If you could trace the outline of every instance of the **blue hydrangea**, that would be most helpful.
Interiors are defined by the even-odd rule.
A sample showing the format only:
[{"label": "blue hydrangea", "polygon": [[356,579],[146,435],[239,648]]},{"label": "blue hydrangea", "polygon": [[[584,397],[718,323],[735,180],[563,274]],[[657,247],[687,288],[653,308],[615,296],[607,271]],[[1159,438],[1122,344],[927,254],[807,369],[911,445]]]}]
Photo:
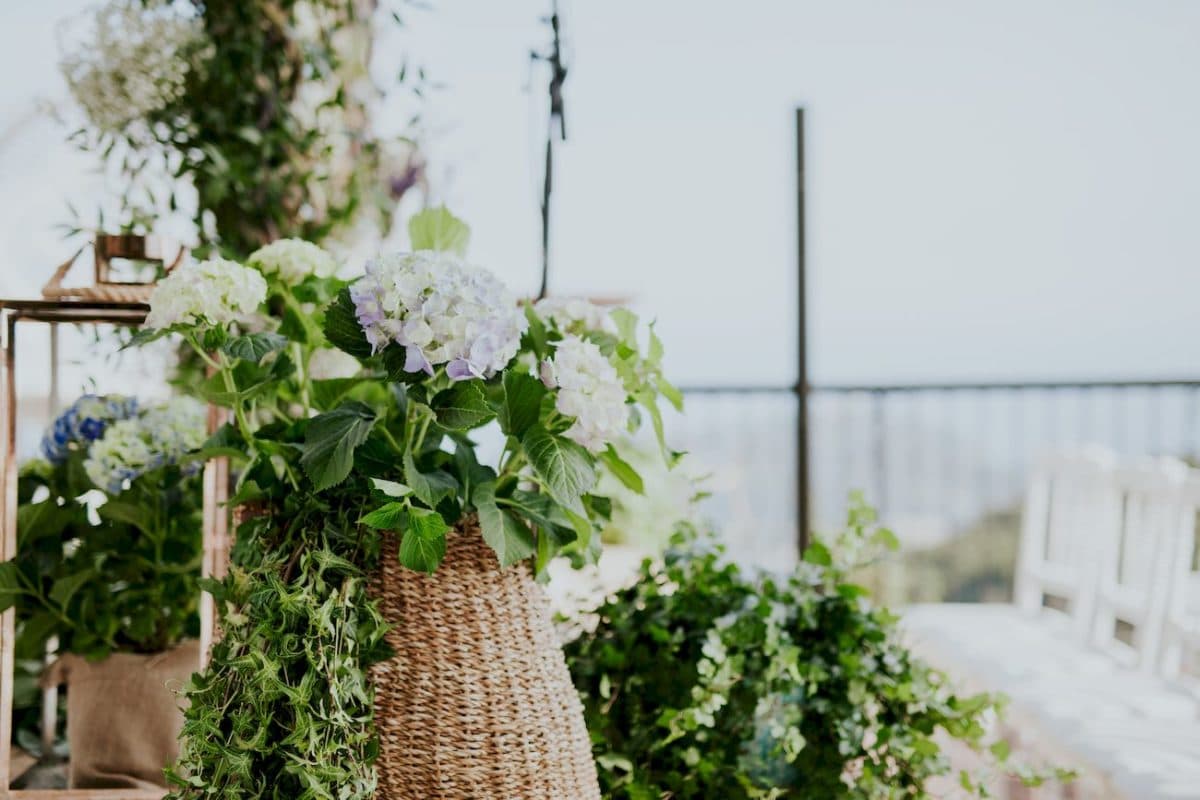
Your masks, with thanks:
[{"label": "blue hydrangea", "polygon": [[52,464],[62,464],[72,449],[79,447],[85,448],[101,437],[111,423],[132,417],[138,413],[137,399],[120,395],[98,395],[88,394],[80,397],[53,422],[42,438],[41,449],[43,456]]},{"label": "blue hydrangea", "polygon": [[[192,398],[176,398],[171,401],[144,409],[140,414],[111,424],[100,439],[91,445],[84,467],[86,473],[96,486],[114,495],[124,491],[128,484],[145,473],[169,464],[176,464],[187,453],[200,448],[207,436],[205,406]],[[185,469],[189,474],[199,469],[199,463],[189,463]]]}]

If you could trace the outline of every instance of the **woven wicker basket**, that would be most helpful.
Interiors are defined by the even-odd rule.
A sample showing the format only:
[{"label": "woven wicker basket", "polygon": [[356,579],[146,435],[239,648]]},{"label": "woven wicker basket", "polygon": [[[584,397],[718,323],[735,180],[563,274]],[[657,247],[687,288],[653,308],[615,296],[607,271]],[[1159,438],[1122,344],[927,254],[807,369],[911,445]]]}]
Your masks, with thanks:
[{"label": "woven wicker basket", "polygon": [[397,656],[372,668],[377,726],[381,741],[378,798],[392,800],[600,800],[598,781],[581,705],[553,630],[548,600],[524,564],[501,571],[494,553],[483,541],[474,520],[467,519],[449,535],[445,560],[433,576],[403,569],[395,556],[397,542],[391,534],[385,539],[381,567],[373,579],[373,591],[386,618],[397,624],[387,637]]}]

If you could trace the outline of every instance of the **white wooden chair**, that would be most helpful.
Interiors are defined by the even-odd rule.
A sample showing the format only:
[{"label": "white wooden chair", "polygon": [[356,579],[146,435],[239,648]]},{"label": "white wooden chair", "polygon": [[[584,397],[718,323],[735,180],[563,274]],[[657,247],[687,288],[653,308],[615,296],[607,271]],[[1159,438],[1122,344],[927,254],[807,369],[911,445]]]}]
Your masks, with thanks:
[{"label": "white wooden chair", "polygon": [[1008,693],[1023,726],[1020,737],[1052,742],[1108,789],[1089,784],[1082,797],[1133,800],[1200,797],[1200,724],[1195,697],[1179,688],[1190,659],[1200,655],[1200,570],[1196,567],[1200,478],[1180,462],[1160,459],[1116,467],[1111,456],[1093,452],[1043,459],[1033,473],[1025,508],[1014,603],[1009,606],[932,605],[914,607],[903,615],[913,644],[925,657],[971,687]]},{"label": "white wooden chair", "polygon": [[1170,583],[1160,662],[1160,673],[1168,680],[1181,684],[1200,699],[1200,475],[1193,470],[1183,487],[1183,498],[1172,540],[1169,544]]},{"label": "white wooden chair", "polygon": [[1136,669],[1145,674],[1153,674],[1159,664],[1171,585],[1172,563],[1176,554],[1189,470],[1182,461],[1164,458],[1144,461],[1117,470],[1113,477],[1116,506],[1117,535],[1100,537],[1099,570],[1091,632],[1093,645],[1113,656],[1123,666]]},{"label": "white wooden chair", "polygon": [[1102,553],[1112,545],[1117,535],[1117,497],[1112,484],[1116,460],[1111,452],[1096,448],[1090,448],[1077,453],[1057,454],[1042,458],[1035,467],[1029,482],[1022,517],[1022,527],[1015,581],[1014,602],[1017,608],[1031,616],[1052,618],[1051,624],[1068,627],[1075,638],[1082,642],[1087,638],[1094,611]]}]

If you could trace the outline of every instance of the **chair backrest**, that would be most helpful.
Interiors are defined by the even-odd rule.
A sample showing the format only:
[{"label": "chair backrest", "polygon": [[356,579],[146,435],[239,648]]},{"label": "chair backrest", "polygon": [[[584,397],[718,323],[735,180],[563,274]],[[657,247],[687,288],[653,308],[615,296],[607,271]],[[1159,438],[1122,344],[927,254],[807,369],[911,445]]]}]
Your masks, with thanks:
[{"label": "chair backrest", "polygon": [[1200,471],[1191,470],[1183,489],[1183,498],[1173,542],[1169,544],[1170,586],[1160,665],[1160,670],[1167,678],[1195,685],[1200,683]]},{"label": "chair backrest", "polygon": [[1087,638],[1093,614],[1101,554],[1108,540],[1115,539],[1117,532],[1116,496],[1113,490],[1114,455],[1104,449],[1086,449],[1078,452],[1054,454],[1040,459],[1035,466],[1028,485],[1024,509],[1016,579],[1015,603],[1029,613],[1057,613],[1066,615],[1075,634],[1081,640]]},{"label": "chair backrest", "polygon": [[1189,470],[1183,462],[1173,459],[1161,458],[1140,461],[1114,471],[1113,483],[1118,503],[1118,536],[1101,539],[1099,576],[1092,629],[1093,643],[1110,652],[1129,665],[1151,672],[1158,664],[1167,612],[1174,552],[1177,548]]}]

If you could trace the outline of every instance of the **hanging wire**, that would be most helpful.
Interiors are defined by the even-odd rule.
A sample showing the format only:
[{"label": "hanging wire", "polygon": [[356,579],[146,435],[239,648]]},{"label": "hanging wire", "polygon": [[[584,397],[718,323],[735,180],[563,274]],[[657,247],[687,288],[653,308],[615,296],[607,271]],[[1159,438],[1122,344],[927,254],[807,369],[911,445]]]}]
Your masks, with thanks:
[{"label": "hanging wire", "polygon": [[552,14],[543,20],[550,28],[552,37],[550,49],[547,53],[531,52],[531,60],[548,63],[551,68],[551,76],[548,86],[550,104],[548,117],[541,205],[542,247],[541,281],[538,298],[544,298],[548,293],[550,258],[549,246],[550,242],[551,200],[553,181],[553,161],[555,142],[566,140],[566,133],[563,92],[567,71],[562,55],[561,23],[558,0],[552,0]]}]

